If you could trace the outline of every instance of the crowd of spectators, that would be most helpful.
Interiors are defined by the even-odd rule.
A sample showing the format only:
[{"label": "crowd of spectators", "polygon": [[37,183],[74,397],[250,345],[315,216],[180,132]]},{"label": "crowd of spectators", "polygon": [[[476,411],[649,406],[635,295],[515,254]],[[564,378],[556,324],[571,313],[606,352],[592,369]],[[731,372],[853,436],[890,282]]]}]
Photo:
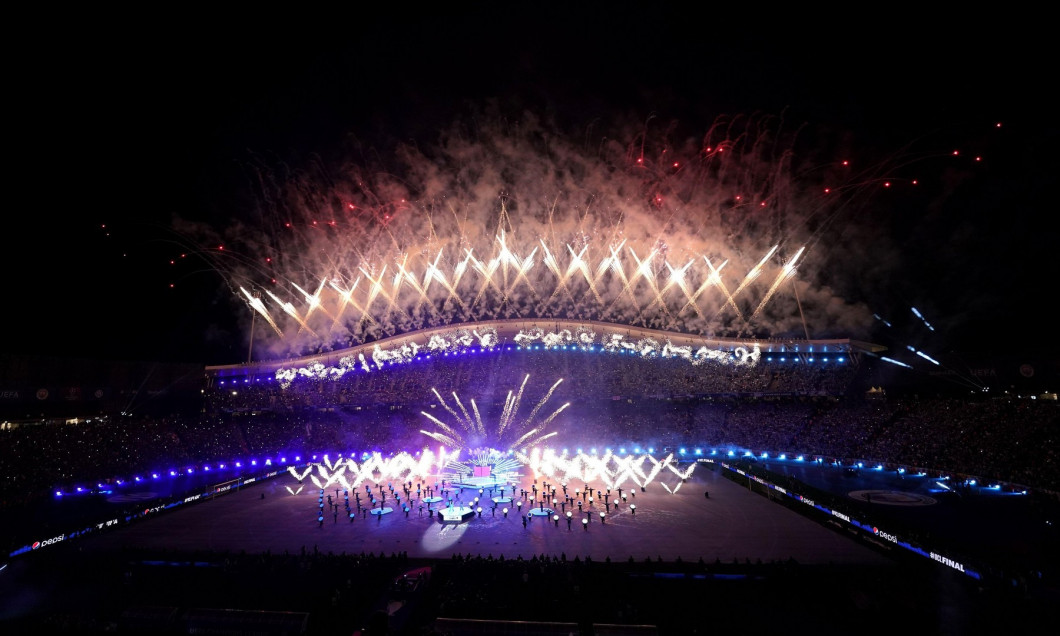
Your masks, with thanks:
[{"label": "crowd of spectators", "polygon": [[461,408],[479,412],[488,434],[495,431],[509,400],[519,398],[506,441],[513,442],[528,428],[544,424],[555,411],[567,405],[543,430],[559,432],[551,444],[558,447],[675,450],[681,447],[811,455],[916,467],[1060,491],[1056,437],[1060,408],[1055,402],[1001,398],[870,396],[858,382],[864,370],[853,364],[761,363],[755,366],[691,365],[685,360],[649,359],[617,354],[519,351],[501,354],[466,354],[386,367],[373,372],[353,372],[335,380],[298,379],[285,389],[275,380],[215,382],[206,390],[202,412],[195,416],[109,416],[72,423],[24,425],[0,431],[0,498],[5,506],[51,495],[57,487],[130,477],[137,473],[268,455],[413,450],[438,444],[421,432],[439,429],[425,413],[460,430],[457,415]]}]

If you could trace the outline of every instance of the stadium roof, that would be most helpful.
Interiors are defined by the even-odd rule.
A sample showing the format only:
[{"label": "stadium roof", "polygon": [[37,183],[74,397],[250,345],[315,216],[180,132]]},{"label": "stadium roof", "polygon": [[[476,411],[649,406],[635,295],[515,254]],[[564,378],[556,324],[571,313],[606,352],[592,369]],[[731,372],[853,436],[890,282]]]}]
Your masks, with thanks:
[{"label": "stadium roof", "polygon": [[720,338],[593,321],[520,319],[516,320],[494,320],[431,328],[403,334],[349,348],[290,358],[206,367],[207,374],[214,377],[227,377],[274,373],[282,369],[317,366],[330,367],[350,366],[356,364],[380,367],[391,361],[406,361],[418,355],[451,352],[467,349],[513,345],[521,347],[601,347],[605,349],[634,351],[642,355],[678,356],[693,359],[759,352],[764,356],[772,353],[809,357],[825,354],[843,354],[857,359],[862,353],[877,354],[886,350],[885,346],[850,339],[742,338]]}]

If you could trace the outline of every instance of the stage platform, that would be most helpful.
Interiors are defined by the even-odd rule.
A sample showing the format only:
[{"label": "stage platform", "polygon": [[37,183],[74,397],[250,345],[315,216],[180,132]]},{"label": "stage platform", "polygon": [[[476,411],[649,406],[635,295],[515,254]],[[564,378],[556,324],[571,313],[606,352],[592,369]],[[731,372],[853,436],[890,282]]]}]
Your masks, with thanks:
[{"label": "stage platform", "polygon": [[449,506],[438,510],[438,518],[440,522],[444,524],[459,523],[463,523],[474,518],[475,512],[472,508],[465,506]]}]

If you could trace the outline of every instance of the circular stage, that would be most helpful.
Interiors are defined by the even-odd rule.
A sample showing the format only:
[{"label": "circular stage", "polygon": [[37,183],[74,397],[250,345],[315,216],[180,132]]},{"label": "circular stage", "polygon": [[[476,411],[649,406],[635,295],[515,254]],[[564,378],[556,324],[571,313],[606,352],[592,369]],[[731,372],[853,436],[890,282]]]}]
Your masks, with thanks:
[{"label": "circular stage", "polygon": [[528,510],[527,515],[536,517],[541,516],[546,518],[550,518],[556,513],[552,508],[546,507],[544,508],[536,507]]}]

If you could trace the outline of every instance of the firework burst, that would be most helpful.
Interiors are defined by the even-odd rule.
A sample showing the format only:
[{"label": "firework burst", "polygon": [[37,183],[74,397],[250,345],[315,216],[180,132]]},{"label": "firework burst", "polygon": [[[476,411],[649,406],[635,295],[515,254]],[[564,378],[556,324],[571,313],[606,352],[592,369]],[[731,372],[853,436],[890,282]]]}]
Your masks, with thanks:
[{"label": "firework burst", "polygon": [[650,122],[635,130],[622,129],[592,146],[575,142],[530,116],[521,124],[447,131],[433,146],[399,146],[393,165],[316,171],[280,179],[259,166],[260,214],[252,223],[238,222],[226,229],[188,225],[177,228],[185,236],[199,236],[197,253],[208,259],[258,324],[259,354],[280,356],[352,346],[424,328],[456,325],[480,320],[562,318],[608,322],[710,336],[863,335],[872,323],[871,310],[844,299],[840,278],[858,274],[834,262],[863,238],[839,222],[885,178],[895,181],[882,166],[858,174],[846,161],[825,161],[795,152],[798,131],[787,131],[776,118],[721,117],[703,133],[677,140],[672,129],[655,131]]},{"label": "firework burst", "polygon": [[432,430],[420,430],[423,434],[454,449],[490,448],[505,451],[530,448],[557,435],[557,431],[547,431],[551,424],[571,403],[566,403],[543,418],[537,417],[563,381],[559,378],[534,406],[527,417],[522,417],[519,412],[529,378],[528,373],[517,390],[509,390],[495,427],[487,427],[474,398],[470,400],[470,412],[461,398],[454,392],[449,403],[436,389],[432,389],[440,405],[449,415],[452,421],[448,423],[426,412],[421,412],[436,428]]}]

